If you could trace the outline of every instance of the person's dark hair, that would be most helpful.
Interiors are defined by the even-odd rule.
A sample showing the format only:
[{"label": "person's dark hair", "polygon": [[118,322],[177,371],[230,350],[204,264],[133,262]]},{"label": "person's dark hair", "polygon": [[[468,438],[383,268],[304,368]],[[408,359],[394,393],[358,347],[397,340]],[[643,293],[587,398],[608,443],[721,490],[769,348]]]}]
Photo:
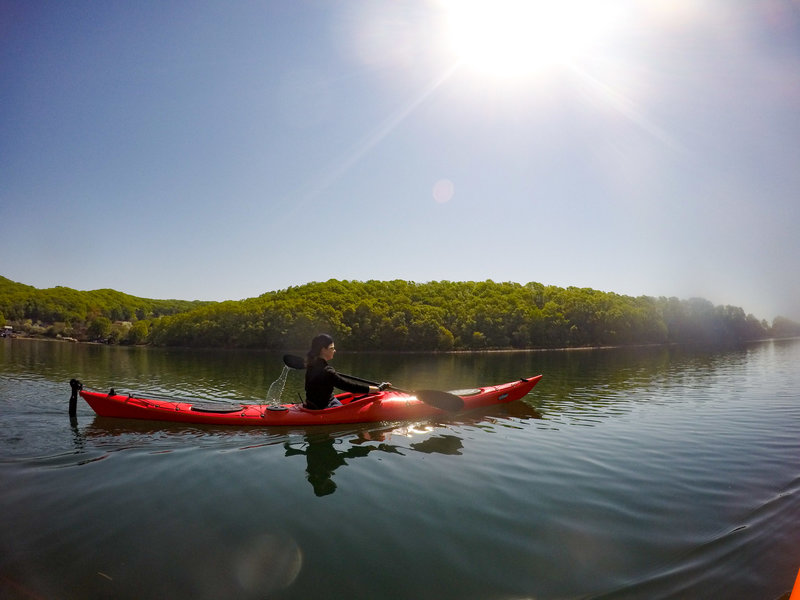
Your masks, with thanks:
[{"label": "person's dark hair", "polygon": [[314,337],[311,343],[311,347],[307,354],[307,364],[309,364],[319,356],[322,349],[326,348],[335,342],[329,334],[322,333]]}]

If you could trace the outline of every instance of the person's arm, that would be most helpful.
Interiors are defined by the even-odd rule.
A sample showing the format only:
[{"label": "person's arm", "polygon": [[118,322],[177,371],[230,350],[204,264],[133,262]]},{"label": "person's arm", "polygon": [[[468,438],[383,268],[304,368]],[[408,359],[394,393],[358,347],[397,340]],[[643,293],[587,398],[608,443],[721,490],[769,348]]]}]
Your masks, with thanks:
[{"label": "person's arm", "polygon": [[341,376],[330,365],[325,369],[333,380],[334,387],[357,394],[376,394],[392,385],[388,382],[377,385],[372,385],[353,381]]},{"label": "person's arm", "polygon": [[334,386],[339,389],[357,394],[366,394],[372,392],[371,388],[374,387],[364,383],[359,383],[345,378],[341,376],[330,366],[326,366],[325,370],[327,374]]}]

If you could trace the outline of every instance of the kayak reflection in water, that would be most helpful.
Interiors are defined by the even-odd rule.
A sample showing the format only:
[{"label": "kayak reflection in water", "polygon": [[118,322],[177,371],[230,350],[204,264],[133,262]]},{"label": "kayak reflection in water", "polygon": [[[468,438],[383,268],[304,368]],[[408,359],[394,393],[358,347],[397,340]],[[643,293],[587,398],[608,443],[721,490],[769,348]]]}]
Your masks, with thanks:
[{"label": "kayak reflection in water", "polygon": [[378,447],[351,447],[345,451],[338,451],[335,447],[337,440],[331,438],[315,439],[309,436],[305,439],[307,445],[304,450],[293,448],[288,442],[284,444],[285,456],[305,455],[307,463],[306,471],[307,479],[313,488],[316,496],[320,497],[334,493],[338,486],[333,480],[333,476],[336,469],[347,464],[347,460],[366,456]]},{"label": "kayak reflection in water", "polygon": [[[284,442],[285,457],[306,456],[306,478],[313,488],[315,495],[319,497],[332,494],[338,489],[334,478],[335,470],[350,464],[353,459],[367,456],[374,451],[404,457],[407,451],[420,452],[425,454],[462,455],[463,446],[461,438],[451,435],[434,435],[424,440],[406,446],[388,443],[394,432],[405,438],[413,434],[406,426],[396,429],[368,431],[360,431],[356,439],[346,440],[326,435],[306,435],[300,449],[295,447],[297,443]],[[377,445],[360,445],[375,441]],[[346,449],[340,450],[336,447],[346,445]],[[424,433],[417,430],[416,434]]]},{"label": "kayak reflection in water", "polygon": [[334,358],[336,350],[333,338],[329,335],[322,333],[313,338],[310,349],[306,358],[306,367],[305,386],[306,398],[305,407],[310,409],[319,410],[337,406],[341,406],[341,402],[335,398],[333,390],[336,388],[358,394],[378,393],[391,386],[387,381],[378,385],[370,385],[349,380],[340,375],[328,363]]}]

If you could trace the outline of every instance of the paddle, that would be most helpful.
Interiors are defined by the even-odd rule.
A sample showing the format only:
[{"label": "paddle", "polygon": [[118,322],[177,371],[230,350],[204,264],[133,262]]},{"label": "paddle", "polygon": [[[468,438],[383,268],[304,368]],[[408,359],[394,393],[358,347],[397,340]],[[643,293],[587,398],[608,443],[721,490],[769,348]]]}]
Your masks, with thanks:
[{"label": "paddle", "polygon": [[[464,404],[462,399],[457,395],[442,391],[436,390],[424,390],[408,391],[393,386],[390,388],[397,391],[414,395],[421,401],[427,404],[449,412],[455,412],[461,410]],[[297,369],[301,370],[306,368],[305,361],[302,357],[286,354],[283,358],[284,364],[293,369]],[[379,383],[343,373],[338,373],[343,377],[378,387]]]}]

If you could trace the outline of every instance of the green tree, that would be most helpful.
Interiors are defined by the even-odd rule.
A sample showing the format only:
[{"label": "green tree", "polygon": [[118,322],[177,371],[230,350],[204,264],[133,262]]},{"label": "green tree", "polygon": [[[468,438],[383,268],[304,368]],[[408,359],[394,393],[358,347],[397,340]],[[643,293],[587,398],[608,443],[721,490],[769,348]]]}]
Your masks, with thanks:
[{"label": "green tree", "polygon": [[110,335],[112,327],[111,321],[108,317],[102,316],[98,316],[91,320],[87,328],[87,334],[90,339],[106,339]]},{"label": "green tree", "polygon": [[773,321],[770,332],[772,336],[779,338],[800,336],[800,324],[782,316],[778,316]]},{"label": "green tree", "polygon": [[133,345],[142,344],[147,340],[149,333],[149,324],[145,321],[135,321],[132,325],[127,334],[126,342]]}]

